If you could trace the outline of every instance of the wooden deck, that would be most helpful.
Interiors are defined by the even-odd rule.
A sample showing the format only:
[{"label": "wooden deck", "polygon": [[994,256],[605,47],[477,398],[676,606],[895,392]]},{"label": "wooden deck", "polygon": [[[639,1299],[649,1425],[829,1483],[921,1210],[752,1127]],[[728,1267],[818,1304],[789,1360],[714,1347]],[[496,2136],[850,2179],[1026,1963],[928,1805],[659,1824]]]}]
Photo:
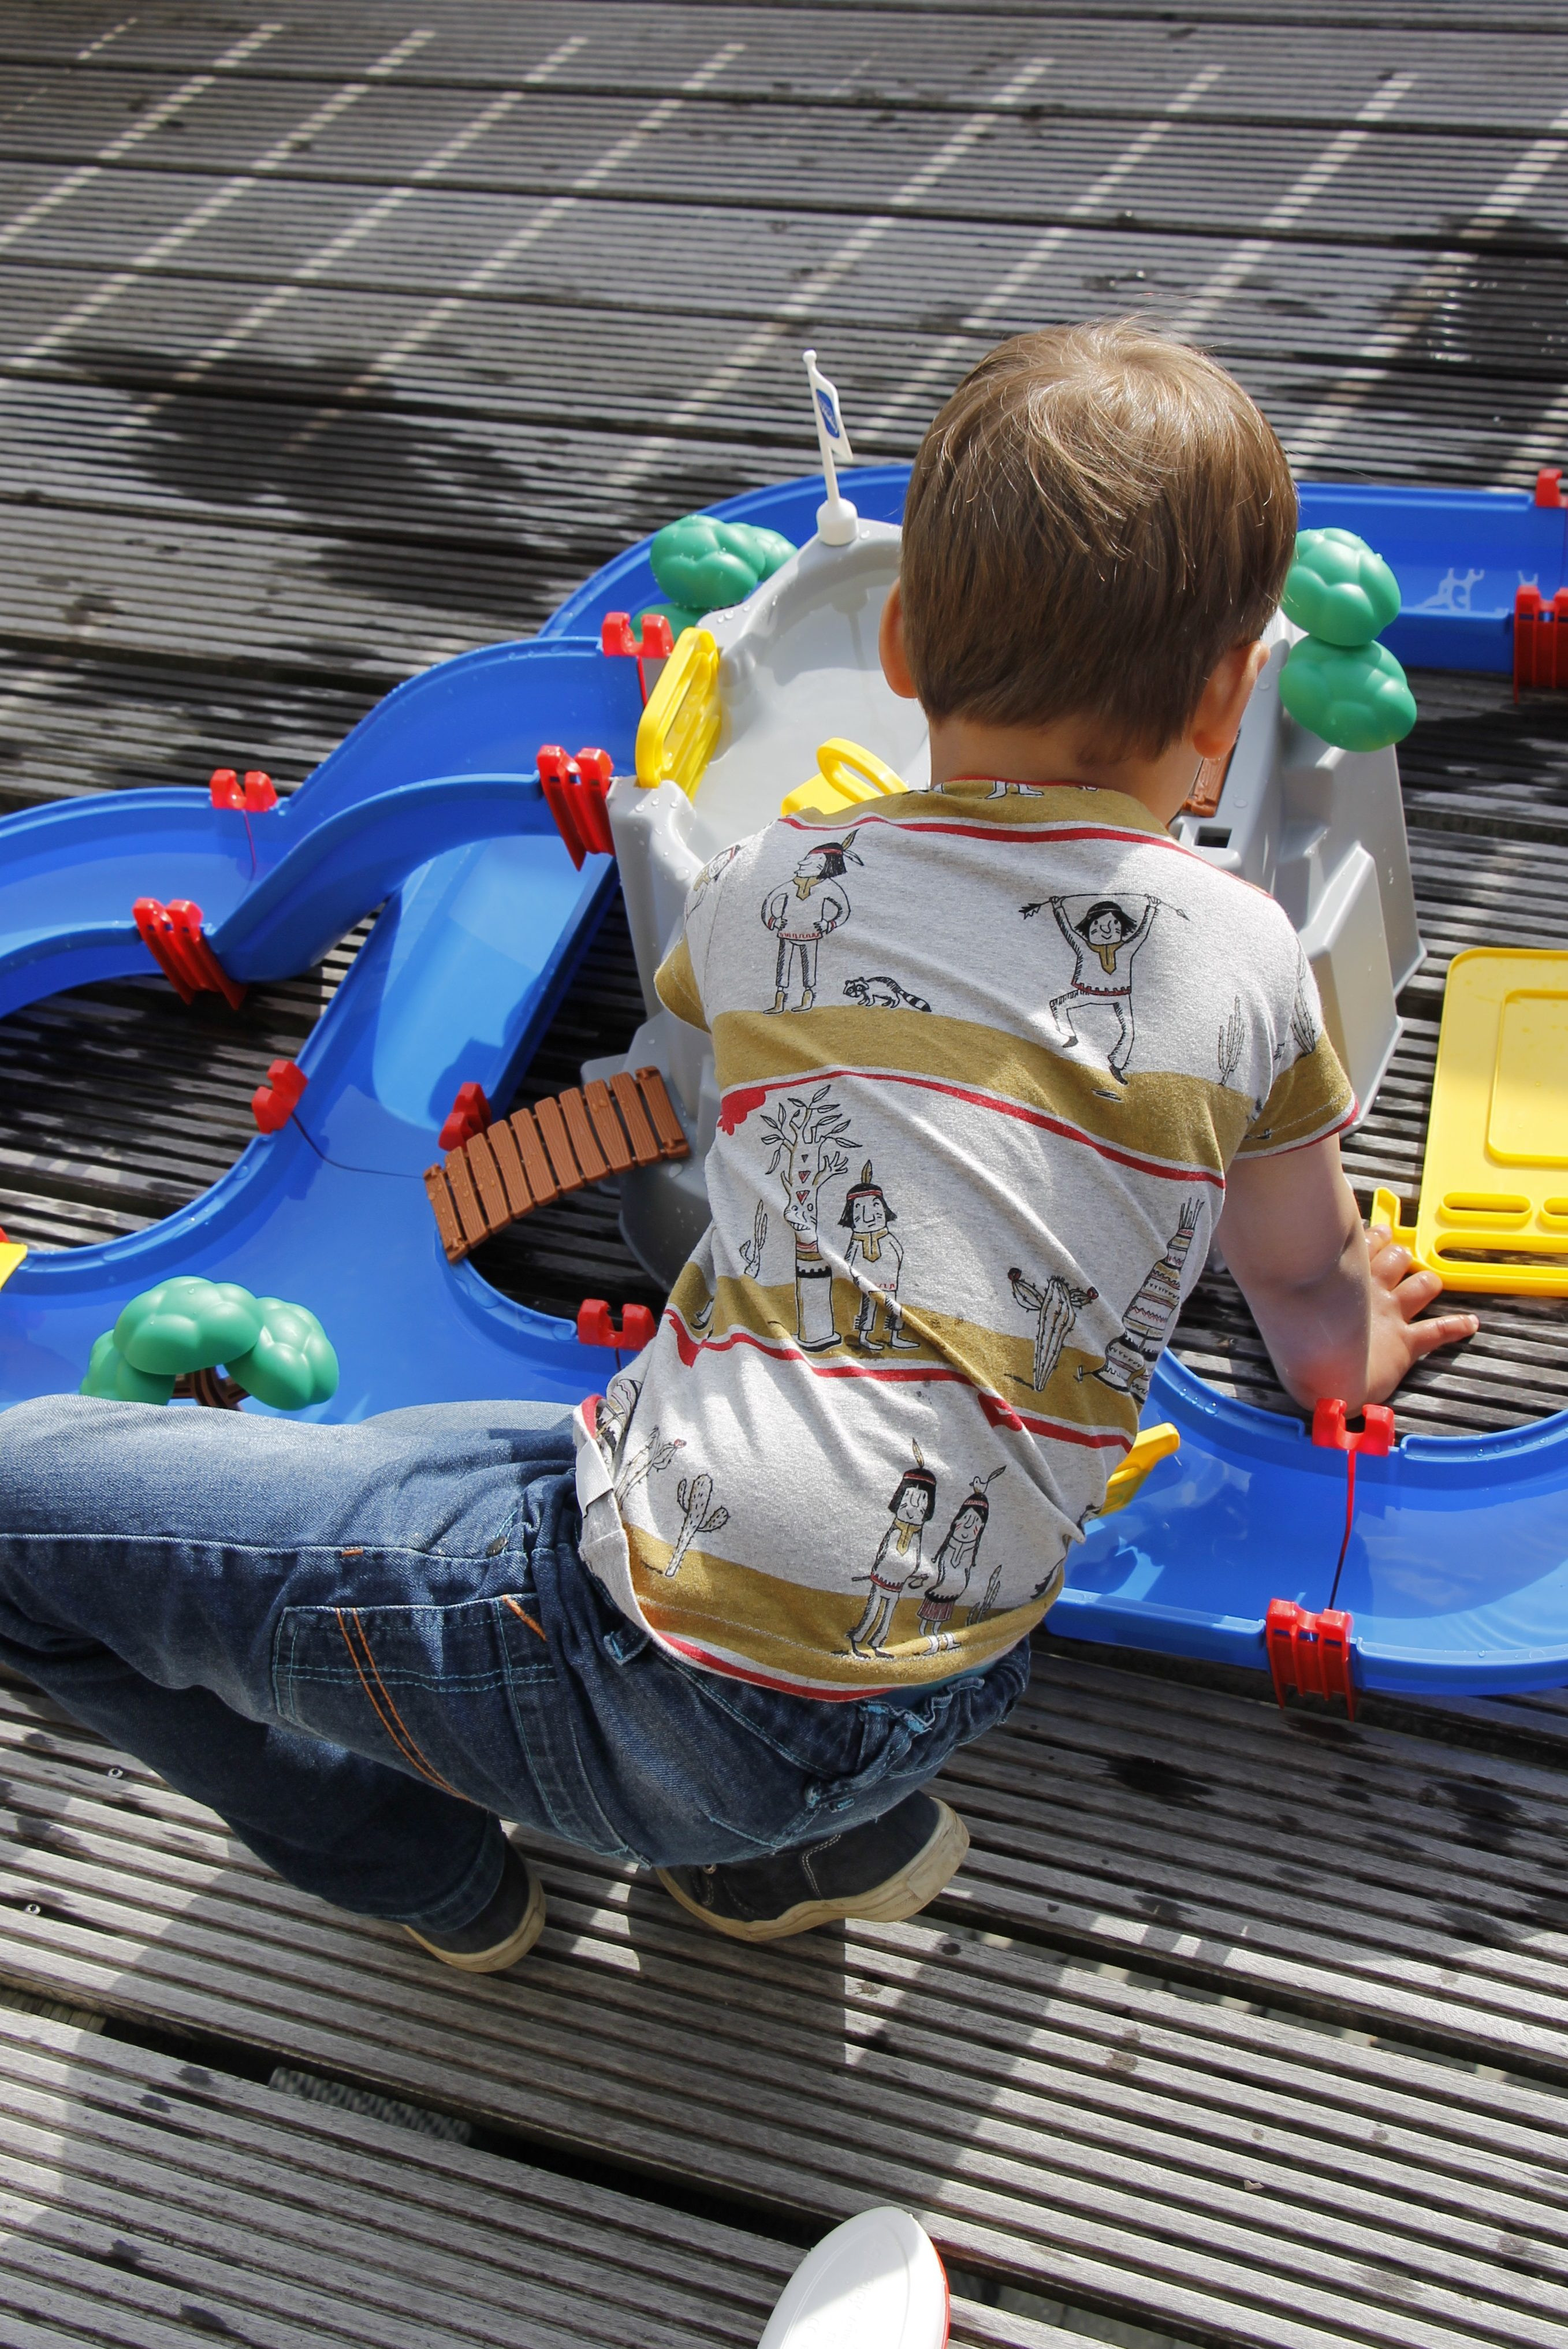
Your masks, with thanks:
[{"label": "wooden deck", "polygon": [[[599,561],[674,513],[812,463],[797,350],[817,343],[866,459],[907,456],[934,401],[990,340],[1037,319],[1145,309],[1210,341],[1265,402],[1304,475],[1521,484],[1568,454],[1568,29],[1558,0],[858,0],[750,7],[693,0],[355,0],[313,11],[244,0],[0,0],[0,807],[262,765],[290,788],[396,678],[460,648],[532,629]],[[751,1952],[703,1935],[647,1880],[547,1849],[552,1926],[513,1980],[446,1976],[395,1932],[339,1917],[275,1883],[206,1816],[14,1683],[0,1690],[0,2341],[166,2349],[202,2333],[266,2348],[749,2344],[803,2245],[874,2199],[919,2210],[951,2263],[962,2344],[1553,2349],[1568,2332],[1568,1703],[1556,1698],[1281,1715],[1260,1686],[1045,1645],[1027,1706],[949,1774],[975,1847],[951,1892],[923,1919]],[[358,941],[315,974],[189,1014],[159,985],[92,988],[0,1024],[0,1223],[43,1247],[132,1231],[203,1189],[236,1155],[268,1061],[296,1050]],[[1473,678],[1417,679],[1423,721],[1401,757],[1428,959],[1403,1001],[1408,1037],[1352,1170],[1414,1195],[1447,957],[1477,941],[1563,943],[1568,893],[1568,703]],[[1405,1426],[1510,1424],[1568,1400],[1568,1314],[1512,1304],[1400,1399]],[[603,1195],[582,1194],[486,1245],[481,1268],[528,1301],[567,1311],[586,1290],[644,1295]],[[519,1097],[557,1091],[629,1030],[634,1001],[624,930],[612,917]],[[1212,1278],[1182,1325],[1187,1358],[1256,1400],[1281,1402],[1235,1292]]]}]

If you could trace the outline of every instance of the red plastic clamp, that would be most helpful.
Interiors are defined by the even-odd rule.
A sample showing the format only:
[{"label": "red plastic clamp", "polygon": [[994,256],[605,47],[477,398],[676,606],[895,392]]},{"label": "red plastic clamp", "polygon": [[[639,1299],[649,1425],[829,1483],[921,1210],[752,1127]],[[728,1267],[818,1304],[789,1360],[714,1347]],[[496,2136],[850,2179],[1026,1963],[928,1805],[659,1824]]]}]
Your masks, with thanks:
[{"label": "red plastic clamp", "polygon": [[1563,468],[1559,467],[1541,468],[1537,472],[1533,502],[1536,507],[1561,508],[1565,502],[1562,491]]},{"label": "red plastic clamp", "polygon": [[221,993],[232,1009],[239,1009],[247,989],[226,974],[202,931],[202,909],[190,901],[171,901],[168,905],[148,896],[133,902],[133,916],[143,944],[187,1005],[201,991]]},{"label": "red plastic clamp", "polygon": [[624,1306],[619,1328],[613,1319],[608,1301],[595,1299],[584,1300],[580,1306],[575,1322],[579,1343],[636,1353],[651,1341],[655,1332],[655,1316],[647,1307],[634,1303]]},{"label": "red plastic clamp", "polygon": [[220,769],[213,771],[210,784],[210,797],[214,807],[253,813],[272,811],[278,803],[278,794],[271,778],[262,770],[246,771],[242,779],[232,770]]},{"label": "red plastic clamp", "polygon": [[587,854],[614,854],[605,803],[614,775],[613,761],[605,750],[585,747],[570,759],[562,745],[547,744],[539,749],[537,762],[543,793],[576,868],[580,869]]},{"label": "red plastic clamp", "polygon": [[1521,585],[1516,592],[1513,622],[1513,688],[1516,700],[1521,688],[1568,688],[1568,588],[1560,588],[1548,603],[1535,586]]},{"label": "red plastic clamp", "polygon": [[601,629],[602,650],[607,655],[643,659],[669,657],[675,647],[670,621],[663,615],[646,612],[643,618],[643,635],[640,643],[634,635],[630,616],[623,611],[605,614]]},{"label": "red plastic clamp", "polygon": [[254,1092],[252,1098],[253,1112],[258,1128],[264,1133],[277,1133],[289,1122],[308,1081],[294,1061],[280,1059],[270,1063],[267,1081]]},{"label": "red plastic clamp", "polygon": [[1393,1448],[1396,1432],[1394,1412],[1387,1405],[1369,1404],[1365,1407],[1361,1432],[1347,1428],[1347,1406],[1340,1399],[1322,1398],[1315,1405],[1311,1436],[1315,1445],[1337,1449],[1353,1454],[1364,1452],[1373,1456],[1386,1456]]},{"label": "red plastic clamp", "polygon": [[1315,1613],[1286,1599],[1271,1600],[1265,1619],[1265,1641],[1276,1698],[1283,1708],[1287,1689],[1294,1685],[1299,1694],[1344,1699],[1349,1719],[1356,1718],[1356,1693],[1351,1660],[1353,1617],[1344,1610],[1326,1609]]},{"label": "red plastic clamp", "polygon": [[645,707],[649,697],[645,664],[651,659],[666,660],[674,651],[674,636],[670,622],[665,616],[647,612],[643,616],[643,634],[640,643],[634,636],[629,614],[622,612],[606,613],[601,626],[601,647],[605,655],[634,657],[637,663],[639,688]]},{"label": "red plastic clamp", "polygon": [[439,1131],[438,1143],[443,1152],[451,1152],[461,1147],[477,1134],[487,1130],[492,1123],[492,1111],[483,1089],[475,1081],[467,1081],[459,1086],[452,1107]]}]

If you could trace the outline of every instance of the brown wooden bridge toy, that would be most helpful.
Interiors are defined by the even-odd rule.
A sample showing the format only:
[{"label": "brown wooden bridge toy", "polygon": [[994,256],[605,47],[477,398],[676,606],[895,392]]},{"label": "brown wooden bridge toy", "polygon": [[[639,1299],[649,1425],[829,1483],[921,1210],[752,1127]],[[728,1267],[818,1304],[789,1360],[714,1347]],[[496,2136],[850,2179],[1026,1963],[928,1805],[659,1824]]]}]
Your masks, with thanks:
[{"label": "brown wooden bridge toy", "polygon": [[687,1143],[658,1069],[649,1066],[549,1096],[477,1133],[427,1171],[424,1179],[446,1255],[455,1264],[473,1247],[531,1210],[590,1184],[655,1162],[690,1155]]}]

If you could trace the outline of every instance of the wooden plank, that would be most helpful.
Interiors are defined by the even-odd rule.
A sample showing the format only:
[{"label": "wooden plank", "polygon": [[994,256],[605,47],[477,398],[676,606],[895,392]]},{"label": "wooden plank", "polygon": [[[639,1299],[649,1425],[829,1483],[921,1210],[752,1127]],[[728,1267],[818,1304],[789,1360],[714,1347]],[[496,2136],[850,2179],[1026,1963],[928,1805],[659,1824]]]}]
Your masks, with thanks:
[{"label": "wooden plank", "polygon": [[459,1149],[449,1153],[444,1162],[444,1170],[466,1246],[471,1247],[487,1237],[487,1221],[474,1188],[464,1151]]},{"label": "wooden plank", "polygon": [[636,1164],[641,1167],[654,1163],[661,1154],[659,1143],[644,1106],[641,1092],[632,1077],[621,1070],[609,1080],[610,1090],[619,1111]]},{"label": "wooden plank", "polygon": [[492,1125],[488,1139],[502,1182],[507,1206],[512,1218],[525,1215],[534,1204],[533,1195],[520,1154],[513,1127],[508,1120],[500,1120]]},{"label": "wooden plank", "polygon": [[[214,2070],[44,2023],[0,2017],[0,2085],[8,2121],[0,2158],[0,2202],[12,2224],[0,2251],[9,2325],[26,2301],[58,2323],[69,2313],[99,2339],[142,2317],[151,2341],[190,2337],[191,2300],[249,2341],[407,2344],[570,2343],[621,2349],[631,2335],[664,2349],[749,2349],[798,2257],[787,2245],[532,2166],[416,2137],[386,2123],[299,2101]],[[977,2349],[1058,2349],[1059,2330],[958,2299],[953,2340]]]},{"label": "wooden plank", "polygon": [[662,1155],[669,1159],[679,1159],[690,1154],[685,1133],[669,1097],[662,1073],[657,1066],[639,1067],[634,1074],[657,1139]]},{"label": "wooden plank", "polygon": [[601,1151],[580,1089],[569,1087],[557,1096],[558,1105],[583,1183],[601,1181],[612,1169]]},{"label": "wooden plank", "polygon": [[446,1256],[449,1261],[458,1262],[467,1252],[469,1244],[464,1236],[444,1168],[438,1165],[426,1169],[423,1178]]},{"label": "wooden plank", "polygon": [[467,1164],[486,1218],[488,1233],[491,1234],[506,1226],[511,1214],[500,1172],[487,1135],[482,1133],[471,1137],[465,1148]]},{"label": "wooden plank", "polygon": [[555,1099],[548,1095],[534,1103],[532,1114],[557,1186],[562,1193],[581,1186],[583,1177],[575,1159],[559,1105]]},{"label": "wooden plank", "polygon": [[626,1171],[634,1162],[607,1086],[603,1080],[593,1080],[584,1086],[584,1100],[600,1147],[611,1171],[618,1174]]},{"label": "wooden plank", "polygon": [[552,1174],[532,1112],[525,1107],[512,1113],[510,1123],[534,1204],[542,1206],[556,1198],[561,1188]]},{"label": "wooden plank", "polygon": [[[436,2101],[829,2218],[883,2194],[921,2210],[952,2257],[1140,2321],[1280,2349],[1357,2338],[1423,2349],[1476,2340],[1543,2344],[1568,2317],[1555,2301],[1568,2266],[1568,2168],[1555,2095],[1126,1981],[998,1934],[919,1921],[754,1951],[706,1936],[664,1898],[577,1854],[547,1859],[552,1918],[536,1957],[511,1980],[472,1985],[438,1976],[390,1930],[339,1917],[287,1891],[135,1765],[110,1780],[102,1747],[48,1724],[5,1754],[26,1832],[12,1872],[1,1966],[57,1992],[246,2038],[419,2101]],[[7,1692],[4,1710],[17,1724],[36,1713]],[[346,1964],[356,1982],[351,2009],[339,1995]],[[1521,2248],[1498,2263],[1501,2233]]]}]

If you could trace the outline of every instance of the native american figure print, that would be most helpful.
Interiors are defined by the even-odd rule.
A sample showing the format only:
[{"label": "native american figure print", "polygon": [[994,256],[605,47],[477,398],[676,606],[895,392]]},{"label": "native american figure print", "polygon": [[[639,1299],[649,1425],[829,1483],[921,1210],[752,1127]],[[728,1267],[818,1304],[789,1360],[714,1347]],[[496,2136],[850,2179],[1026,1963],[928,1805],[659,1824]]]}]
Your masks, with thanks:
[{"label": "native american figure print", "polygon": [[761,920],[777,939],[774,1013],[788,1009],[790,987],[798,974],[800,989],[799,1010],[810,1009],[816,999],[820,944],[848,918],[851,908],[846,891],[839,885],[849,864],[862,864],[862,859],[853,853],[854,830],[840,840],[820,843],[808,850],[797,865],[790,882],[772,891],[762,903]]},{"label": "native american figure print", "polygon": [[1030,1386],[1043,1393],[1058,1366],[1065,1343],[1082,1308],[1099,1299],[1097,1288],[1078,1288],[1058,1274],[1039,1284],[1030,1281],[1020,1268],[1012,1268],[1007,1274],[1012,1291],[1018,1304],[1037,1317]]},{"label": "native american figure print", "polygon": [[1004,1466],[992,1471],[985,1479],[976,1479],[955,1512],[934,1559],[935,1578],[922,1597],[918,1625],[928,1636],[932,1652],[954,1644],[947,1627],[956,1605],[966,1597],[989,1513],[988,1485],[1006,1472]]},{"label": "native american figure print", "polygon": [[762,1118],[762,1132],[773,1149],[766,1172],[778,1176],[785,1195],[784,1218],[795,1239],[798,1339],[804,1351],[824,1351],[841,1343],[834,1320],[831,1263],[820,1247],[819,1195],[825,1183],[848,1171],[849,1119],[824,1083],[809,1095],[790,1096]]},{"label": "native american figure print", "polygon": [[1137,914],[1114,898],[1092,901],[1076,920],[1071,917],[1068,898],[1057,896],[1019,908],[1026,920],[1049,905],[1062,936],[1076,958],[1070,984],[1050,1000],[1049,1010],[1070,1051],[1085,1049],[1081,1027],[1088,1024],[1090,1050],[1099,1039],[1101,1050],[1114,1022],[1115,1039],[1106,1056],[1107,1066],[1119,1082],[1123,1081],[1135,1042],[1131,964],[1152,927],[1158,902],[1145,897]]},{"label": "native american figure print", "polygon": [[[1140,1404],[1146,1398],[1150,1375],[1181,1310],[1182,1270],[1199,1224],[1201,1204],[1196,1198],[1186,1201],[1162,1256],[1150,1268],[1127,1309],[1122,1330],[1109,1346],[1104,1361],[1090,1373],[1114,1391],[1130,1394]],[[1085,1377],[1087,1365],[1077,1375]]]},{"label": "native american figure print", "polygon": [[[872,1162],[868,1159],[862,1166],[859,1182],[849,1189],[839,1224],[851,1232],[843,1257],[861,1297],[851,1343],[861,1351],[879,1355],[888,1347],[900,1350],[917,1350],[919,1340],[904,1336],[903,1312],[898,1295],[904,1257],[903,1246],[890,1227],[897,1217],[882,1189],[874,1180]],[[879,1312],[885,1317],[885,1346],[876,1337]]]},{"label": "native american figure print", "polygon": [[1045,796],[1047,786],[995,779],[992,783],[985,797],[992,799],[1005,798],[1011,795],[1038,797]]},{"label": "native american figure print", "polygon": [[923,1529],[935,1509],[938,1479],[925,1463],[919,1444],[913,1444],[913,1466],[904,1470],[888,1505],[890,1523],[880,1542],[872,1567],[852,1580],[870,1582],[871,1588],[864,1612],[849,1640],[850,1651],[858,1656],[882,1651],[900,1596],[923,1594],[935,1578],[935,1568],[922,1564]]},{"label": "native american figure print", "polygon": [[905,988],[889,974],[854,976],[844,982],[843,994],[863,1008],[901,1009],[930,1013],[934,1008],[926,999]]}]

